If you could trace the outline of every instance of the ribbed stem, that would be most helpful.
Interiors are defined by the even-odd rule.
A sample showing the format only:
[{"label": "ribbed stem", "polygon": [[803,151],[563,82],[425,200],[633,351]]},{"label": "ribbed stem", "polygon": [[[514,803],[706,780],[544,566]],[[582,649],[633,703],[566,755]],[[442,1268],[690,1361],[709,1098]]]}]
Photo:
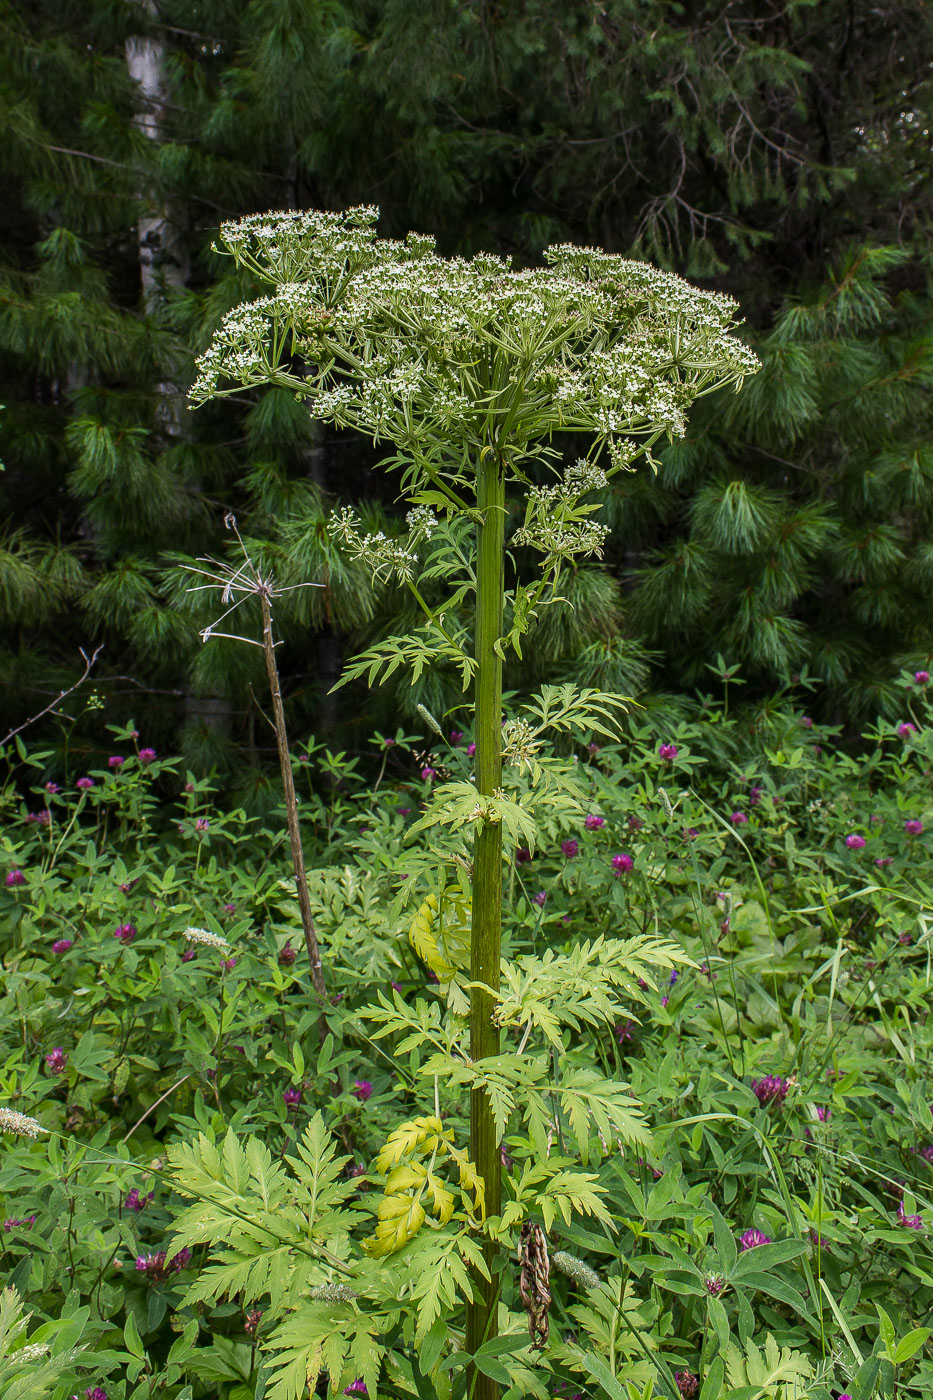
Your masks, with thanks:
[{"label": "ribbed stem", "polygon": [[[477,572],[475,642],[477,669],[475,684],[475,775],[478,794],[493,795],[501,786],[502,663],[494,648],[503,631],[505,490],[500,463],[492,453],[479,462],[477,470],[477,507],[483,520],[477,529]],[[475,839],[472,902],[471,979],[499,989],[502,894],[502,840],[500,823],[482,822]],[[489,1101],[484,1091],[473,1091],[471,1101],[470,1155],[484,1183],[487,1215],[500,1214],[500,1146]],[[472,1280],[476,1301],[467,1308],[467,1350],[473,1354],[483,1342],[497,1335],[498,1276],[493,1273],[495,1246],[484,1243],[484,1257],[493,1279],[489,1282],[476,1272]],[[470,1054],[474,1061],[500,1053],[499,1031],[492,1018],[495,1004],[488,992],[474,988],[471,992],[470,1025]],[[471,1400],[498,1400],[500,1386],[490,1378],[473,1369],[468,1390]]]}]

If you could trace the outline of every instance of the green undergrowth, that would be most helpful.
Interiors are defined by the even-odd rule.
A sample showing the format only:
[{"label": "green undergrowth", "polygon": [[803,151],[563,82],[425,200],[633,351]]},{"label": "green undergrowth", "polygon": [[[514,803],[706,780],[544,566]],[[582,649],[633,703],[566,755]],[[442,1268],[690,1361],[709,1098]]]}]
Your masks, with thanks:
[{"label": "green undergrowth", "polygon": [[[425,1062],[457,1000],[456,935],[409,939],[433,831],[407,834],[436,781],[471,777],[470,734],[373,740],[377,764],[307,744],[293,755],[328,1001],[322,1007],[310,985],[284,831],[214,806],[210,783],[142,747],[131,726],[111,731],[115,766],[51,777],[42,752],[9,751],[0,876],[0,1106],[39,1120],[38,1138],[4,1135],[0,1175],[4,1293],[0,1322],[0,1397],[210,1400],[299,1397],[311,1386],[374,1396],[455,1397],[466,1393],[462,1306],[470,1220],[479,1205],[453,1154],[467,1142],[468,1092],[450,1073],[425,1098]],[[806,716],[806,691],[733,713],[701,700],[691,721],[634,711],[618,744],[599,740],[566,755],[587,798],[579,812],[547,816],[535,850],[507,850],[504,993],[571,1020],[560,1073],[625,1084],[632,1105],[624,1133],[581,1118],[555,1087],[550,1122],[532,1128],[503,1100],[504,1239],[543,1163],[553,1184],[526,1219],[544,1228],[551,1260],[548,1340],[533,1350],[512,1251],[502,1268],[501,1338],[475,1362],[511,1396],[700,1396],[704,1400],[826,1400],[928,1395],[933,1387],[933,1139],[930,1000],[933,942],[933,733],[923,677],[902,677],[902,716],[867,730],[857,754]],[[376,1210],[392,1197],[390,1144],[406,1133],[405,1170],[432,1179],[433,1201],[400,1248],[379,1259]],[[594,972],[608,941],[650,937],[678,945],[674,966],[656,963],[607,998]],[[523,1033],[504,1006],[504,1053],[521,1058]],[[568,956],[559,982],[547,974],[551,954]]]}]

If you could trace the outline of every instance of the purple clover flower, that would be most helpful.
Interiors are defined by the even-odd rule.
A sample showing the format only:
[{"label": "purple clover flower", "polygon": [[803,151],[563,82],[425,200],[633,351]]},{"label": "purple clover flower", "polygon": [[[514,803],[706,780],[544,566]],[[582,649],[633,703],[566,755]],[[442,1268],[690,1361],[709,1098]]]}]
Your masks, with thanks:
[{"label": "purple clover flower", "polygon": [[789,1080],[776,1076],[771,1075],[752,1081],[751,1088],[762,1107],[775,1103],[779,1106],[783,1105],[790,1087]]},{"label": "purple clover flower", "polygon": [[23,1219],[17,1218],[8,1218],[3,1223],[3,1230],[8,1233],[18,1227],[31,1228],[36,1219],[36,1214],[34,1213]]},{"label": "purple clover flower", "polygon": [[301,1103],[302,1095],[301,1089],[296,1087],[289,1087],[284,1090],[282,1095],[283,1101],[287,1107],[294,1107]]},{"label": "purple clover flower", "polygon": [[831,1117],[831,1111],[830,1107],[823,1105],[816,1105],[815,1110],[818,1121],[825,1123],[829,1121]]},{"label": "purple clover flower", "polygon": [[916,819],[910,819],[904,822],[904,829],[907,835],[912,836],[918,836],[923,833],[924,829],[922,820]]},{"label": "purple clover flower", "polygon": [[7,873],[5,880],[6,886],[10,888],[23,886],[27,883],[25,875],[21,869],[16,868]]},{"label": "purple clover flower", "polygon": [[137,1257],[135,1264],[136,1271],[144,1273],[148,1282],[153,1283],[162,1281],[171,1274],[179,1272],[190,1264],[191,1252],[186,1246],[166,1263],[166,1251],[159,1251],[155,1254],[141,1255]]},{"label": "purple clover flower", "polygon": [[122,756],[116,755],[108,757],[108,767],[112,770],[120,770],[124,765],[126,760]]},{"label": "purple clover flower", "polygon": [[458,730],[452,730],[450,734],[450,741],[452,745],[459,746],[463,739],[463,732]]},{"label": "purple clover flower", "polygon": [[141,1212],[154,1197],[154,1190],[147,1193],[143,1193],[137,1188],[132,1188],[127,1194],[123,1203],[124,1209],[136,1213]]},{"label": "purple clover flower", "polygon": [[362,1377],[359,1377],[346,1387],[343,1393],[349,1395],[353,1395],[368,1396],[368,1390]]},{"label": "purple clover flower", "polygon": [[636,1027],[635,1022],[628,1018],[626,1021],[615,1026],[613,1033],[617,1042],[620,1046],[625,1043],[633,1040]]},{"label": "purple clover flower", "polygon": [[297,958],[297,952],[289,939],[279,951],[277,957],[278,965],[283,968],[292,966],[295,962]]},{"label": "purple clover flower", "polygon": [[532,858],[529,848],[525,847],[517,847],[515,853],[515,864],[522,864],[530,862]]},{"label": "purple clover flower", "polygon": [[50,781],[45,784],[45,790],[49,793],[54,795],[61,792],[61,786],[55,783]]},{"label": "purple clover flower", "polygon": [[804,727],[808,729],[812,728],[813,724],[813,719],[809,716],[801,716],[800,724]]},{"label": "purple clover flower", "polygon": [[99,1386],[85,1388],[85,1400],[107,1400],[107,1395],[105,1390]]},{"label": "purple clover flower", "polygon": [[685,1400],[694,1400],[699,1395],[700,1385],[698,1376],[685,1368],[675,1372],[674,1377],[680,1396]]},{"label": "purple clover flower", "polygon": [[50,1073],[56,1075],[60,1074],[65,1070],[68,1058],[66,1052],[60,1047],[54,1047],[51,1051],[45,1055],[45,1060]]},{"label": "purple clover flower", "polygon": [[204,832],[209,830],[210,824],[209,819],[205,817],[197,817],[194,822],[194,830],[198,832]]},{"label": "purple clover flower", "polygon": [[748,823],[748,817],[746,813],[742,811],[733,811],[730,816],[730,822],[735,826],[740,826]]},{"label": "purple clover flower", "polygon": [[544,891],[539,891],[532,896],[531,902],[539,907],[543,907],[547,899],[547,893]]},{"label": "purple clover flower", "polygon": [[466,753],[469,758],[475,756],[476,748],[475,742],[472,741],[467,744],[466,749]]},{"label": "purple clover flower", "polygon": [[432,781],[437,774],[437,770],[429,765],[425,765],[420,771],[421,778],[425,781]]},{"label": "purple clover flower", "polygon": [[51,944],[51,951],[56,954],[62,954],[68,951],[73,945],[73,940],[69,939],[58,939]]},{"label": "purple clover flower", "polygon": [[617,874],[626,873],[632,870],[634,864],[634,860],[632,856],[625,852],[621,852],[612,856],[611,861],[612,868]]},{"label": "purple clover flower", "polygon": [[763,788],[759,786],[752,786],[749,791],[749,799],[750,805],[754,807],[760,805],[761,797],[763,792]]},{"label": "purple clover flower", "polygon": [[890,856],[882,857],[876,858],[874,862],[876,866],[882,867],[886,867],[892,864],[894,858]]},{"label": "purple clover flower", "polygon": [[585,817],[584,824],[585,829],[589,831],[593,831],[601,829],[605,824],[605,818],[596,814],[590,813]]},{"label": "purple clover flower", "polygon": [[151,764],[157,757],[157,753],[155,749],[151,747],[143,747],[138,752],[138,760],[140,764],[147,765]]},{"label": "purple clover flower", "polygon": [[237,964],[237,958],[234,956],[222,960],[221,966],[222,972],[228,972],[233,970]]},{"label": "purple clover flower", "polygon": [[661,743],[658,749],[658,754],[661,759],[665,761],[671,761],[677,757],[679,751],[677,746],[671,743]]},{"label": "purple clover flower", "polygon": [[134,940],[137,935],[137,930],[134,924],[130,923],[125,923],[117,926],[113,934],[114,938],[125,946],[129,946]]},{"label": "purple clover flower", "polygon": [[861,849],[865,847],[866,843],[865,837],[857,833],[851,833],[845,837],[845,846],[849,849]]},{"label": "purple clover flower", "polygon": [[84,776],[76,780],[76,788],[83,791],[89,790],[95,786],[94,780],[88,776]]},{"label": "purple clover flower", "polygon": [[927,670],[919,670],[914,673],[914,680],[919,685],[925,685],[929,682],[930,674]]},{"label": "purple clover flower", "polygon": [[917,728],[913,723],[904,721],[897,726],[897,733],[905,741],[913,734],[917,732]]},{"label": "purple clover flower", "polygon": [[725,1280],[721,1275],[715,1274],[705,1276],[704,1285],[708,1294],[713,1297],[717,1297],[724,1291],[726,1284]]},{"label": "purple clover flower", "polygon": [[366,1102],[372,1097],[373,1091],[373,1086],[369,1081],[363,1080],[355,1080],[353,1088],[351,1092],[360,1102]]},{"label": "purple clover flower", "polygon": [[904,1210],[903,1201],[898,1205],[897,1216],[898,1223],[902,1226],[917,1231],[922,1231],[924,1228],[922,1216],[918,1214],[911,1215],[907,1215]]},{"label": "purple clover flower", "polygon": [[181,955],[180,961],[185,963],[194,959],[196,955],[196,948],[188,946]]},{"label": "purple clover flower", "polygon": [[561,842],[561,853],[568,859],[575,858],[579,852],[579,842],[571,837]]},{"label": "purple clover flower", "polygon": [[771,1238],[756,1228],[753,1227],[748,1229],[740,1236],[739,1240],[740,1248],[742,1252],[772,1243]]}]

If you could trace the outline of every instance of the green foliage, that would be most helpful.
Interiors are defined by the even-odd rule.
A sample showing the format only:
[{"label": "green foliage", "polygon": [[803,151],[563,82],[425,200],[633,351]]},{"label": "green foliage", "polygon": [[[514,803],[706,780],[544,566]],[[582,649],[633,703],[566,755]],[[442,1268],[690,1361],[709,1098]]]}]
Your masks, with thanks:
[{"label": "green foliage", "polygon": [[[469,1093],[479,1084],[491,1095],[504,1128],[507,1165],[502,1215],[486,1224],[510,1248],[525,1220],[546,1227],[551,1253],[551,1341],[532,1353],[512,1264],[503,1269],[502,1349],[483,1358],[506,1390],[545,1395],[561,1382],[629,1400],[650,1388],[675,1396],[675,1372],[691,1371],[715,1400],[848,1394],[877,1400],[929,1391],[930,1211],[929,879],[929,685],[902,677],[898,723],[882,720],[867,731],[856,760],[832,728],[801,723],[806,692],[775,698],[749,718],[707,702],[674,723],[650,710],[630,718],[623,736],[590,752],[585,733],[573,744],[584,813],[544,817],[535,851],[509,850],[499,1060],[470,1064],[460,1018],[408,944],[412,913],[392,898],[438,861],[412,830],[432,784],[401,734],[377,787],[366,783],[355,760],[312,746],[311,763],[296,762],[317,927],[332,973],[327,1039],[302,964],[282,952],[301,937],[286,848],[278,833],[218,807],[204,782],[169,811],[158,806],[163,760],[137,761],[129,723],[106,740],[125,765],[93,771],[94,788],[47,792],[48,756],[26,753],[34,778],[27,805],[6,788],[2,867],[26,879],[0,889],[4,971],[0,1098],[50,1131],[34,1139],[5,1136],[0,1178],[5,1268],[53,1356],[23,1365],[25,1400],[102,1386],[110,1397],[148,1396],[149,1386],[191,1387],[194,1400],[247,1400],[261,1392],[299,1400],[309,1370],[340,1392],[362,1375],[371,1395],[449,1394],[465,1362],[461,1327],[481,1208],[466,1146]],[[364,1242],[415,1224],[425,1219],[402,1247],[370,1258]],[[448,767],[468,773],[467,733],[445,751]],[[770,1074],[783,1090],[763,1103],[750,1086]],[[752,1227],[772,1242],[741,1248]],[[113,931],[131,922],[136,936],[124,944]]]}]

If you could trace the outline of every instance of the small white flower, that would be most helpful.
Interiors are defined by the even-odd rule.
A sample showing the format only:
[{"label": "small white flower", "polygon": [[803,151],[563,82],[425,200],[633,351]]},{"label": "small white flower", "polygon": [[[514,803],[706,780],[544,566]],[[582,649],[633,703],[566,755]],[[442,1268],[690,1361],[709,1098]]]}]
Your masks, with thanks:
[{"label": "small white flower", "polygon": [[195,927],[187,927],[184,932],[184,936],[190,943],[198,943],[224,951],[229,951],[230,945],[226,939],[208,930]]},{"label": "small white flower", "polygon": [[36,1138],[40,1132],[47,1132],[36,1119],[5,1107],[0,1107],[0,1131],[13,1133],[25,1137]]},{"label": "small white flower", "polygon": [[18,1365],[38,1360],[47,1356],[50,1350],[49,1344],[41,1343],[36,1343],[24,1346],[10,1355],[9,1360]]}]

